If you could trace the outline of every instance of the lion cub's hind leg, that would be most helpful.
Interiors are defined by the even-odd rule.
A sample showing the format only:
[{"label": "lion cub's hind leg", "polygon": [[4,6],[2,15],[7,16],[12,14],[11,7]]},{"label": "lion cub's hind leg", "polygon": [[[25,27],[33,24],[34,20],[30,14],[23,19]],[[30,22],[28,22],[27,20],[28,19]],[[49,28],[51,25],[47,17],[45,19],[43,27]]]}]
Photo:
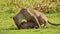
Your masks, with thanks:
[{"label": "lion cub's hind leg", "polygon": [[48,23],[49,22],[44,20],[44,24],[43,28],[47,28]]}]

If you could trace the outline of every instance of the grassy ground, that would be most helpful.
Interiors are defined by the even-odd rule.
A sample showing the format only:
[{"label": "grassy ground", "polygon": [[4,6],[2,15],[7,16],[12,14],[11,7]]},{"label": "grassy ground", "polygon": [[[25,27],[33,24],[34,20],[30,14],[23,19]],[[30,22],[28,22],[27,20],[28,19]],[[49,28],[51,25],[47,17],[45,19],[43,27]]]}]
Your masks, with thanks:
[{"label": "grassy ground", "polygon": [[[12,13],[11,14],[7,12],[1,12],[0,15],[0,34],[60,34],[60,26],[58,26],[48,25],[48,28],[44,29],[39,29],[41,28],[37,29],[26,29],[22,30],[24,29],[20,30],[17,30],[16,26],[12,18],[14,14],[15,15],[16,14]],[[50,22],[51,21],[53,23],[57,23],[55,24],[60,23],[60,14],[59,13],[55,13],[53,14],[46,14]]]}]

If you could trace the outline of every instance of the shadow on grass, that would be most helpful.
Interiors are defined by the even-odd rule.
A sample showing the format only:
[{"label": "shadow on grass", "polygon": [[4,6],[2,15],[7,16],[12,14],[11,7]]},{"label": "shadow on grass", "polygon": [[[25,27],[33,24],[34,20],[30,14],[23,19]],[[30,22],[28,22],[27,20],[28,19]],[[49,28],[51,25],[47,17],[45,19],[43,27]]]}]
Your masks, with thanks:
[{"label": "shadow on grass", "polygon": [[[60,26],[51,26],[53,25],[50,26],[46,28],[41,28],[41,29],[45,30],[46,29],[60,29]],[[13,27],[9,28],[4,28],[0,29],[1,30],[22,30],[22,29],[14,28],[16,27]],[[23,29],[25,30],[31,30],[29,29]],[[38,28],[36,29],[40,30],[40,28]]]},{"label": "shadow on grass", "polygon": [[[24,29],[12,28],[2,28],[4,29],[0,29],[1,30],[35,30],[33,29],[37,30],[35,28],[29,29]],[[41,28],[36,28],[39,29]]]},{"label": "shadow on grass", "polygon": [[[4,29],[0,29],[1,30],[30,30],[30,29],[24,29],[12,28],[2,28]],[[41,28],[42,29],[49,29],[47,28]],[[39,31],[40,28],[37,28]],[[32,28],[31,31],[33,29],[35,28]],[[35,29],[35,30],[36,30],[37,29]]]},{"label": "shadow on grass", "polygon": [[4,29],[5,28],[1,29],[0,30],[20,30],[17,28],[6,28]]},{"label": "shadow on grass", "polygon": [[8,30],[18,30],[18,28],[7,28],[9,29],[5,29]]}]

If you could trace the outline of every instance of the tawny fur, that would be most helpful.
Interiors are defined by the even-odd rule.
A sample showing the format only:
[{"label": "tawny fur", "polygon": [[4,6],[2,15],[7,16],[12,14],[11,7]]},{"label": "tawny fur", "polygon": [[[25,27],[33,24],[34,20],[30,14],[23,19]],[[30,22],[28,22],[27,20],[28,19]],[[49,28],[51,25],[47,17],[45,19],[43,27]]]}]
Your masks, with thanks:
[{"label": "tawny fur", "polygon": [[26,19],[28,21],[32,20],[31,21],[35,23],[33,24],[37,24],[37,26],[41,27],[42,24],[44,24],[44,28],[46,28],[48,23],[54,25],[60,25],[60,24],[54,24],[48,21],[48,20],[45,14],[37,11],[38,10],[36,10],[29,8],[22,8],[20,12],[15,16],[13,18],[15,22],[15,23],[19,29],[19,24],[21,24],[21,20],[24,19]]}]

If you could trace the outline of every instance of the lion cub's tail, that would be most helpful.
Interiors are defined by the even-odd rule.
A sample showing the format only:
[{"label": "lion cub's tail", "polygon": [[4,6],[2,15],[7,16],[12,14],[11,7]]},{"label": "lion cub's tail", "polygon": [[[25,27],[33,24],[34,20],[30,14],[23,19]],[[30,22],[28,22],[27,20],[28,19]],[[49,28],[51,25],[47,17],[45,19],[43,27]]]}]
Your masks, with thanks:
[{"label": "lion cub's tail", "polygon": [[52,23],[49,21],[48,22],[49,24],[57,26],[60,25],[60,24],[56,24]]}]

